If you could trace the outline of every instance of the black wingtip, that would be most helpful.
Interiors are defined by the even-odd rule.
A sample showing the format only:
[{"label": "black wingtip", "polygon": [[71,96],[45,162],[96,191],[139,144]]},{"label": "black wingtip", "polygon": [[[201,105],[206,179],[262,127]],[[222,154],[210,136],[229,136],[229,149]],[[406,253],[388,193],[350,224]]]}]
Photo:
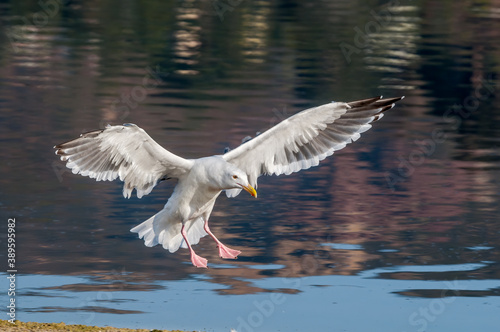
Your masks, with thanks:
[{"label": "black wingtip", "polygon": [[372,104],[382,99],[384,97],[382,96],[378,96],[376,97],[360,100],[354,101],[347,103],[349,106],[354,108],[356,107],[360,107]]},{"label": "black wingtip", "polygon": [[391,98],[381,99],[373,103],[375,105],[379,107],[382,107],[388,105],[393,104],[403,99],[405,97],[403,96],[399,96],[401,97],[397,97]]},{"label": "black wingtip", "polygon": [[395,103],[405,98],[404,96],[382,99],[384,97],[381,96],[357,101],[347,103],[350,108],[358,112],[367,110],[372,109],[380,108],[381,109],[377,114],[382,113],[394,107]]}]

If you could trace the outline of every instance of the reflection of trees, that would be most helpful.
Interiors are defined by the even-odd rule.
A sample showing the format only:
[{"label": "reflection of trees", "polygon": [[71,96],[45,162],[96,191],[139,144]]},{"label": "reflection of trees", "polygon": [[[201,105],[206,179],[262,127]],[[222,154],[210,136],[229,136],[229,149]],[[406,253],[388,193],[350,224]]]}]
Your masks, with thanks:
[{"label": "reflection of trees", "polygon": [[[372,93],[407,94],[409,98],[356,144],[337,154],[320,168],[288,178],[262,180],[265,200],[256,201],[238,200],[218,202],[213,219],[216,233],[245,252],[234,269],[214,268],[207,272],[218,282],[234,286],[228,292],[241,293],[259,291],[238,277],[295,276],[330,274],[354,274],[371,267],[406,264],[433,264],[481,260],[498,261],[497,254],[489,251],[475,252],[463,248],[483,243],[498,245],[498,147],[498,98],[495,93],[454,129],[441,118],[451,105],[463,103],[485,76],[497,83],[499,22],[491,8],[498,5],[431,1],[412,2],[395,13],[390,24],[370,36],[368,44],[347,64],[338,44],[353,41],[355,27],[363,28],[373,19],[370,10],[381,11],[381,6],[364,7],[350,1],[267,2],[243,1],[221,21],[208,1],[185,1],[181,3],[161,1],[122,2],[74,1],[51,17],[46,25],[23,24],[22,17],[30,19],[40,8],[37,1],[24,1],[2,6],[3,29],[16,28],[15,49],[7,47],[0,48],[2,122],[9,125],[0,138],[14,143],[0,153],[13,162],[0,166],[5,177],[0,182],[13,196],[4,199],[13,210],[21,211],[34,203],[44,206],[27,213],[32,229],[25,235],[26,272],[63,273],[89,271],[141,267],[141,279],[152,273],[159,278],[182,278],[193,271],[181,262],[187,259],[186,253],[170,255],[159,248],[129,252],[134,240],[126,231],[162,206],[166,184],[148,201],[123,202],[115,185],[96,184],[65,174],[62,186],[69,192],[69,199],[55,202],[50,199],[62,191],[50,167],[54,157],[47,147],[84,130],[94,129],[101,122],[139,122],[152,136],[174,152],[191,157],[217,152],[275,121],[272,109],[298,109],[334,99],[360,98]],[[385,170],[398,170],[401,158],[406,158],[415,147],[414,140],[425,140],[436,126],[448,133],[446,141],[391,192],[386,185]],[[149,67],[162,69],[162,84],[149,91],[146,98],[126,114],[116,108],[116,99],[141,85]],[[220,262],[207,239],[199,245],[212,264]],[[286,267],[274,270],[247,269],[246,264],[274,263]],[[359,244],[359,250],[331,249],[323,243]],[[31,196],[25,198],[25,178],[37,179],[30,186]],[[70,248],[73,259],[69,266],[64,249]],[[61,230],[73,226],[72,238]],[[3,45],[10,45],[5,33],[1,34]],[[111,212],[95,215],[86,209]],[[70,207],[57,207],[63,201]]]}]

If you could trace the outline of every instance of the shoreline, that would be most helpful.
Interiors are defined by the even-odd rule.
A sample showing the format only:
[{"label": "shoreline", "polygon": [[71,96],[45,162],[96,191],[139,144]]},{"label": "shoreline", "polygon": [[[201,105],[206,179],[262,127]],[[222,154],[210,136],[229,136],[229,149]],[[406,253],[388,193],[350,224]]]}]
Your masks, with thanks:
[{"label": "shoreline", "polygon": [[80,325],[68,325],[62,322],[60,323],[47,323],[27,322],[23,322],[16,320],[14,324],[6,320],[0,319],[0,329],[5,332],[9,332],[48,331],[59,331],[82,332],[184,332],[186,331],[177,330],[139,329],[117,328],[107,326],[103,327]]}]

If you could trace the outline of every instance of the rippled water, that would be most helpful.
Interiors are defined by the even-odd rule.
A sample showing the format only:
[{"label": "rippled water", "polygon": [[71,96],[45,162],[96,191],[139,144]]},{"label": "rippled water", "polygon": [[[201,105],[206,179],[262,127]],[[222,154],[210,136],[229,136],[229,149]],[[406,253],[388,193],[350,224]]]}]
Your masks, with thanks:
[{"label": "rippled water", "polygon": [[[500,21],[499,4],[408,1],[358,3],[349,1],[315,1],[301,2],[235,1],[224,11],[215,4],[229,4],[222,1],[65,2],[65,6],[45,7],[36,1],[0,2],[0,118],[1,124],[0,207],[3,217],[17,220],[18,318],[23,321],[47,321],[131,327],[220,331],[367,331],[378,325],[383,331],[495,331],[499,324],[500,271],[499,267],[500,123],[498,84]],[[212,229],[222,241],[244,252],[237,261],[220,260],[212,242],[204,237],[195,250],[209,260],[209,270],[193,269],[185,249],[171,255],[161,248],[148,248],[128,230],[160,210],[175,184],[162,181],[148,197],[123,199],[120,183],[101,183],[71,174],[53,153],[52,146],[109,123],[136,123],[172,152],[190,158],[222,153],[225,147],[236,147],[244,137],[264,130],[300,110],[334,100],[348,101],[378,95],[407,97],[359,140],[312,169],[291,176],[260,178],[258,200],[240,194],[236,199],[219,198],[211,218]],[[7,304],[7,291],[1,291],[0,299]],[[6,249],[0,255],[6,262]]]}]

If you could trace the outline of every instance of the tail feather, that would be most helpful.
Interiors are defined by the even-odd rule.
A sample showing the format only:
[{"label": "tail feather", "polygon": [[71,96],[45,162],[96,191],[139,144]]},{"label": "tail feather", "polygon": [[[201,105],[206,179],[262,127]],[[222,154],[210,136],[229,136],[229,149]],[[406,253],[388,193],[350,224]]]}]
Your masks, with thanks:
[{"label": "tail feather", "polygon": [[[172,253],[177,251],[180,247],[187,248],[187,246],[181,234],[182,224],[177,220],[171,220],[167,209],[163,209],[147,220],[131,229],[130,231],[133,232],[138,233],[139,238],[143,238],[146,246],[151,247],[160,244],[167,250]],[[207,235],[204,229],[204,223],[203,218],[200,217],[186,222],[185,227],[188,240],[191,245],[197,244],[201,238]]]}]

